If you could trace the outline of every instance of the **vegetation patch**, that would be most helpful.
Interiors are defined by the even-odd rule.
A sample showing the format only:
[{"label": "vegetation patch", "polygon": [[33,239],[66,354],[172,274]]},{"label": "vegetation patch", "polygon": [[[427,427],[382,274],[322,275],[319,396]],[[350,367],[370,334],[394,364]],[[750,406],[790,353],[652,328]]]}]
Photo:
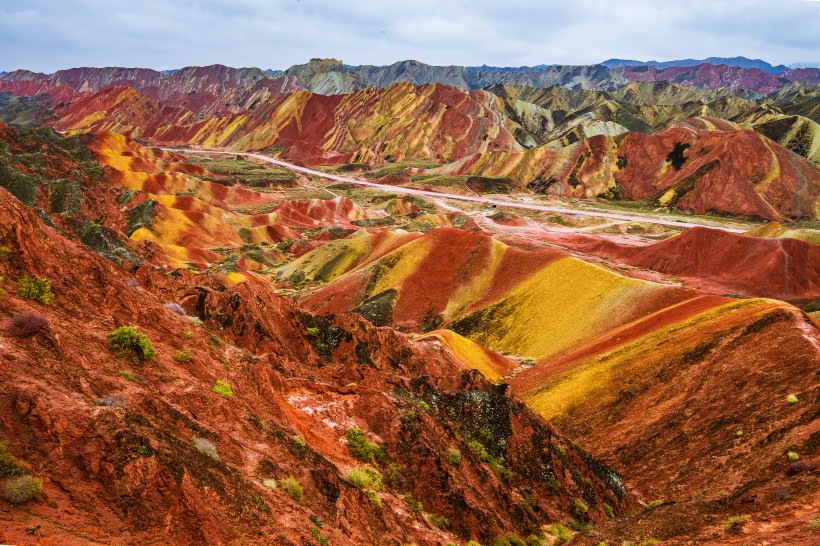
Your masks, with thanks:
[{"label": "vegetation patch", "polygon": [[136,362],[143,362],[154,361],[156,357],[155,349],[148,337],[143,334],[139,333],[135,327],[125,326],[116,329],[108,334],[108,346],[119,358],[130,357]]},{"label": "vegetation patch", "polygon": [[217,380],[213,387],[213,391],[218,394],[224,397],[231,397],[233,394],[232,390],[229,384],[222,380]]},{"label": "vegetation patch", "polygon": [[366,465],[367,466],[356,467],[347,473],[347,478],[357,487],[361,489],[371,489],[379,491],[383,490],[382,475],[378,470],[370,466]]},{"label": "vegetation patch", "polygon": [[15,313],[12,317],[11,323],[7,327],[4,334],[9,337],[25,338],[35,335],[49,326],[49,322],[46,316],[30,313]]},{"label": "vegetation patch", "polygon": [[37,498],[42,494],[43,488],[43,481],[41,478],[24,475],[7,479],[3,487],[3,498],[10,503],[15,504],[21,504],[33,499]]},{"label": "vegetation patch", "polygon": [[387,455],[383,447],[369,441],[366,439],[363,429],[354,427],[347,430],[345,435],[350,449],[353,456],[362,461],[370,463],[376,463],[383,464],[387,459]]},{"label": "vegetation patch", "polygon": [[295,501],[300,505],[304,505],[304,491],[298,479],[292,476],[285,477],[287,478],[282,478],[279,482],[280,489],[290,496]]},{"label": "vegetation patch", "polygon": [[51,305],[55,296],[54,296],[50,282],[45,278],[29,275],[25,275],[18,281],[18,292],[19,296],[25,299],[36,301],[44,305]]},{"label": "vegetation patch", "polygon": [[204,454],[214,460],[219,461],[219,456],[218,451],[215,445],[210,441],[204,438],[200,437],[194,437],[192,440],[193,445],[199,452]]},{"label": "vegetation patch", "polygon": [[429,522],[433,525],[445,531],[450,525],[449,519],[447,517],[433,513],[429,513],[427,517]]}]

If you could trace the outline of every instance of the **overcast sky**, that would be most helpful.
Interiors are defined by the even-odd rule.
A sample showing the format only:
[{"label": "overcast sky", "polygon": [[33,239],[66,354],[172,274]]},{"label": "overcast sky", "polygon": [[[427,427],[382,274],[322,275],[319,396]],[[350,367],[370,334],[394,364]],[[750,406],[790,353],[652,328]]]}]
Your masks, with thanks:
[{"label": "overcast sky", "polygon": [[648,60],[741,56],[765,59],[773,64],[820,61],[820,1],[807,0],[403,0],[0,0],[0,70],[23,68],[46,72],[77,66],[136,66],[164,69],[213,64],[281,69],[318,57],[334,57],[348,64],[388,64],[408,58],[435,64],[514,66],[546,64],[593,64],[609,58]]}]

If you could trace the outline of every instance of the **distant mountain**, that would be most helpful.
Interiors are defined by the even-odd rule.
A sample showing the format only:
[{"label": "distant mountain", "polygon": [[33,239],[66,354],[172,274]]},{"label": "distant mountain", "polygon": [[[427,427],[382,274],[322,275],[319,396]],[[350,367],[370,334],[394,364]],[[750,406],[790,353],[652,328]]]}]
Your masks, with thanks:
[{"label": "distant mountain", "polygon": [[813,62],[801,62],[790,64],[789,68],[793,69],[812,68],[820,68],[820,61]]},{"label": "distant mountain", "polygon": [[[711,57],[699,60],[695,59],[687,59],[667,61],[662,62],[656,61],[644,61],[617,59],[610,59],[600,63],[609,68],[618,68],[630,66],[652,66],[661,69],[672,67],[690,67],[703,64],[724,65],[731,67],[744,68],[756,68],[770,74],[781,74],[790,68],[784,65],[780,65],[774,66],[760,59],[750,59],[743,57],[721,58],[723,57]],[[795,66],[791,66],[791,68],[798,68]]]}]

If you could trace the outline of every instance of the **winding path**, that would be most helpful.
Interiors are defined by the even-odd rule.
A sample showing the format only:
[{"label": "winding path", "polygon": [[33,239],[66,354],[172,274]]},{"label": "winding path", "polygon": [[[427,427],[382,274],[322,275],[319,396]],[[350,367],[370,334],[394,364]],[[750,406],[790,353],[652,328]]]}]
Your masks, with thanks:
[{"label": "winding path", "polygon": [[425,196],[437,199],[445,198],[449,199],[474,202],[496,206],[548,212],[635,222],[641,222],[688,229],[696,227],[705,227],[735,233],[745,233],[745,229],[688,222],[644,216],[624,214],[613,212],[591,211],[552,206],[513,202],[504,200],[451,194],[375,183],[328,173],[292,164],[257,153],[249,152],[241,152],[207,149],[192,149],[160,148],[163,150],[183,154],[189,153],[202,154],[242,155],[300,172],[327,179],[354,185],[373,187],[396,194]]}]

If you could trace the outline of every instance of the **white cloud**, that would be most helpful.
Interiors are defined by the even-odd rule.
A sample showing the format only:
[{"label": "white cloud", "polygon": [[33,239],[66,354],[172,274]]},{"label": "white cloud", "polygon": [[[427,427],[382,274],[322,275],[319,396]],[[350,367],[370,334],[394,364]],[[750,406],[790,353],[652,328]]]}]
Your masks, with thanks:
[{"label": "white cloud", "polygon": [[212,63],[282,69],[313,57],[336,57],[350,64],[387,64],[410,58],[434,64],[517,66],[555,63],[590,64],[612,57],[651,60],[744,55],[778,63],[817,59],[819,50],[820,2],[801,0],[689,0],[682,2],[631,0],[544,1],[540,0],[419,0],[411,2],[392,0],[201,0],[193,2],[166,0],[121,1],[103,0],[5,0],[0,11],[0,69],[28,68],[48,72],[73,66],[144,66],[166,68]]}]

